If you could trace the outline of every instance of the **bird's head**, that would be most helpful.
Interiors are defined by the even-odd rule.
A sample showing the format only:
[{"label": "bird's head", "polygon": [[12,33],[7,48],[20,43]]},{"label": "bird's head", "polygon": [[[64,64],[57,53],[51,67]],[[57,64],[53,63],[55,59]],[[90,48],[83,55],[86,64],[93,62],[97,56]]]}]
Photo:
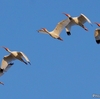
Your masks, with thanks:
[{"label": "bird's head", "polygon": [[43,29],[38,30],[38,32],[47,32],[47,29],[45,28],[41,28]]},{"label": "bird's head", "polygon": [[9,49],[3,46],[1,47],[3,48],[7,51],[9,51]]},{"label": "bird's head", "polygon": [[68,17],[71,17],[70,14],[62,13]]},{"label": "bird's head", "polygon": [[97,24],[100,28],[100,23],[95,22],[95,24]]}]

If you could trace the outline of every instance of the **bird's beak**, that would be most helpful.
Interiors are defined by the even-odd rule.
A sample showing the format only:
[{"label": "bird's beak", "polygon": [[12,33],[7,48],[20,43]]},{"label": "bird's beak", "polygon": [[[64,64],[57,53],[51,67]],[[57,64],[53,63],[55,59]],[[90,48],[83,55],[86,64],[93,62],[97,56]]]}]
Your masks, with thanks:
[{"label": "bird's beak", "polygon": [[6,47],[2,46],[2,48],[6,49]]},{"label": "bird's beak", "polygon": [[8,49],[6,47],[2,46],[2,48],[4,48],[7,52]]},{"label": "bird's beak", "polygon": [[70,14],[63,13],[64,15],[68,17],[69,15]]},{"label": "bird's beak", "polygon": [[36,31],[39,32],[39,30]]},{"label": "bird's beak", "polygon": [[100,24],[96,22],[94,23],[97,24],[100,28]]},{"label": "bird's beak", "polygon": [[98,25],[97,21],[96,23],[95,21],[94,23]]}]

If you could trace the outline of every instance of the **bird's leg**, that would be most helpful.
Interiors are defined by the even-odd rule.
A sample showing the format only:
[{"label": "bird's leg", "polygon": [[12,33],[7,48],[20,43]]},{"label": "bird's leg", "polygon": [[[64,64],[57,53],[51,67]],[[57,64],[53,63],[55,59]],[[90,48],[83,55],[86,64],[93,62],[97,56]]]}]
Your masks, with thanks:
[{"label": "bird's leg", "polygon": [[81,27],[82,25],[82,29],[83,28],[87,31],[89,30],[82,24]]},{"label": "bird's leg", "polygon": [[60,37],[57,38],[57,39],[62,41],[64,40]]}]

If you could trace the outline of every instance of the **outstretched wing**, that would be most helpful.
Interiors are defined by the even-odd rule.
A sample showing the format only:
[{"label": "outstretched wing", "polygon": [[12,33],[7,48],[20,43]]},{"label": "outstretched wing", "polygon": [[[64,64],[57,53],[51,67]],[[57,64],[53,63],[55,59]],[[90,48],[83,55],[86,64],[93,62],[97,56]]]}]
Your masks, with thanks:
[{"label": "outstretched wing", "polygon": [[68,17],[67,19],[60,21],[57,25],[53,31],[54,33],[59,35],[63,29],[64,28],[66,28],[64,27],[68,25],[70,21]]},{"label": "outstretched wing", "polygon": [[2,58],[1,69],[5,69],[4,70],[8,67],[6,66],[9,66],[9,63],[14,60],[16,59],[13,57],[12,57],[11,53],[10,55],[4,56],[3,60]]},{"label": "outstretched wing", "polygon": [[92,25],[91,21],[83,14],[82,14],[78,17],[79,21],[80,21],[84,24],[86,22],[88,22]]},{"label": "outstretched wing", "polygon": [[31,64],[27,56],[22,52],[20,52],[20,53],[25,60],[31,65]]},{"label": "outstretched wing", "polygon": [[70,32],[72,26],[75,25],[77,25],[72,21],[71,20],[67,26],[65,26],[65,28],[66,32]]}]

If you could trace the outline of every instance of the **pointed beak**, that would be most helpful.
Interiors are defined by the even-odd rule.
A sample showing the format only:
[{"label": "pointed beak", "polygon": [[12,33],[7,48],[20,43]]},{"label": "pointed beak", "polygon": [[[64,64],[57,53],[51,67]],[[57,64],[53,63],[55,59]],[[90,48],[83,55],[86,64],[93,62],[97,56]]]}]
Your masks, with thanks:
[{"label": "pointed beak", "polygon": [[39,33],[39,30],[36,31]]},{"label": "pointed beak", "polygon": [[2,48],[6,49],[6,47],[2,46]]},{"label": "pointed beak", "polygon": [[98,25],[97,21],[96,23],[95,21],[94,23]]},{"label": "pointed beak", "polygon": [[3,46],[1,47],[4,48],[7,52],[8,50],[9,49]]},{"label": "pointed beak", "polygon": [[62,14],[66,15],[67,14],[63,12]]},{"label": "pointed beak", "polygon": [[70,14],[63,13],[64,15],[68,17],[69,15]]},{"label": "pointed beak", "polygon": [[94,23],[97,24],[100,28],[100,24],[96,22]]}]

